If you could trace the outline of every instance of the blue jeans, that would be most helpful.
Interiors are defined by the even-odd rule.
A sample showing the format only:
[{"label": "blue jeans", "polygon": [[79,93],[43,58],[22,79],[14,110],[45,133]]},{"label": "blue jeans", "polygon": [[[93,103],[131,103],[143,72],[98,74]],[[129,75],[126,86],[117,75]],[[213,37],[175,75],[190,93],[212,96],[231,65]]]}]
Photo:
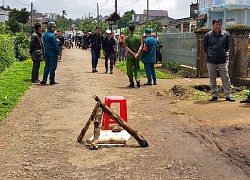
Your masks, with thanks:
[{"label": "blue jeans", "polygon": [[96,69],[98,62],[98,58],[100,58],[100,50],[91,49],[92,61],[92,70],[96,70]]},{"label": "blue jeans", "polygon": [[125,48],[120,48],[119,51],[119,62],[126,60],[125,59],[125,52],[126,52]]},{"label": "blue jeans", "polygon": [[54,55],[52,56],[47,53],[45,53],[45,65],[44,70],[42,83],[46,84],[45,83],[47,82],[48,74],[50,74],[50,83],[53,83],[51,84],[55,83],[55,71],[57,67],[57,61],[58,63],[57,56]]},{"label": "blue jeans", "polygon": [[152,83],[152,78],[153,80],[153,82],[156,83],[156,75],[154,65],[154,63],[144,63],[144,68],[147,75],[148,83]]}]

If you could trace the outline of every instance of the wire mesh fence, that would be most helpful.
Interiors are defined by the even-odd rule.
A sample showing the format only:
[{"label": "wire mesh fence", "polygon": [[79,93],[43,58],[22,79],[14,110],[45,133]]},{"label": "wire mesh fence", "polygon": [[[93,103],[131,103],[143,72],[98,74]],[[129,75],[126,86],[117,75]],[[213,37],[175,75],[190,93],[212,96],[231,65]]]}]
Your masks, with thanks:
[{"label": "wire mesh fence", "polygon": [[229,74],[231,81],[234,86],[246,86],[250,87],[250,54],[249,37],[250,29],[227,29],[230,34],[230,41],[229,62]]},{"label": "wire mesh fence", "polygon": [[192,67],[196,67],[196,57],[197,39],[195,33],[164,33],[162,37],[163,37],[163,60],[166,61],[170,61],[179,62],[180,64]]},{"label": "wire mesh fence", "polygon": [[[180,64],[192,67],[197,68],[197,73],[198,77],[204,77],[208,75],[207,72],[205,54],[200,52],[203,52],[203,46],[200,44],[203,43],[204,34],[197,37],[195,33],[164,33],[162,37],[163,37],[163,58],[164,62],[169,61],[179,62]],[[228,28],[227,30],[230,34],[230,39],[229,62],[229,75],[233,86],[245,86],[250,87],[250,39],[249,37],[250,29],[232,29]],[[201,74],[201,76],[198,75]]]}]

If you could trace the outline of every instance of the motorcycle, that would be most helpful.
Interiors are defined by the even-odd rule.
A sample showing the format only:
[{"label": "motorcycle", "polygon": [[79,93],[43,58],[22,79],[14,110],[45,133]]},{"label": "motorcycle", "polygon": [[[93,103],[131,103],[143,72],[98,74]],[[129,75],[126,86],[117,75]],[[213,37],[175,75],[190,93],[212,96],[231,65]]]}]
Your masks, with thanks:
[{"label": "motorcycle", "polygon": [[71,40],[72,39],[66,39],[65,42],[65,47],[69,49],[72,47],[73,49],[73,44]]}]

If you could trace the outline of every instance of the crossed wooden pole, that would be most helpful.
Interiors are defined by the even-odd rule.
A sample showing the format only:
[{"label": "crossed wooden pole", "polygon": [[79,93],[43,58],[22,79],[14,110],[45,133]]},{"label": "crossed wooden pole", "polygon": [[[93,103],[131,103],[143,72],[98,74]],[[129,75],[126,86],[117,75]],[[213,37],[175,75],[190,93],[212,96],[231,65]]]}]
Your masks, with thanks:
[{"label": "crossed wooden pole", "polygon": [[130,126],[129,126],[127,122],[126,122],[116,113],[105,104],[101,102],[100,98],[99,97],[95,95],[94,98],[95,99],[97,103],[95,106],[89,119],[85,125],[77,139],[78,142],[81,142],[87,131],[88,130],[91,123],[92,122],[94,122],[94,138],[91,144],[93,148],[94,149],[98,149],[98,144],[97,146],[99,136],[100,134],[100,127],[102,115],[102,112],[106,113],[111,119],[112,119],[120,126],[125,130],[132,136],[135,138],[141,147],[147,147],[148,145],[148,143],[144,137],[138,132]]}]

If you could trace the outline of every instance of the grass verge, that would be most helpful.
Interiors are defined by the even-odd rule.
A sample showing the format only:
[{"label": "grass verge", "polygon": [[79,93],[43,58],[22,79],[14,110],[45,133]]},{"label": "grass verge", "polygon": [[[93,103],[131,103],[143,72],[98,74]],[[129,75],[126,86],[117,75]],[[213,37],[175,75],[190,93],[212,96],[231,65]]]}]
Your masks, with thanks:
[{"label": "grass verge", "polygon": [[[26,61],[20,62],[15,63],[11,66],[3,71],[0,75],[0,85],[1,83],[0,90],[0,121],[4,119],[7,115],[16,105],[20,100],[25,93],[29,88],[31,84],[31,79],[32,63],[31,59]],[[40,73],[43,71],[44,63],[42,61],[40,69]]]},{"label": "grass verge", "polygon": [[[171,79],[171,78],[168,74],[161,72],[157,70],[155,71],[156,73],[156,77],[159,79]],[[126,74],[127,73],[126,62],[125,60],[124,62],[122,62],[116,65],[116,67],[122,71],[122,72]],[[144,66],[142,62],[140,62],[140,69],[139,73],[140,77],[146,77],[146,72],[145,74]]]}]

